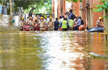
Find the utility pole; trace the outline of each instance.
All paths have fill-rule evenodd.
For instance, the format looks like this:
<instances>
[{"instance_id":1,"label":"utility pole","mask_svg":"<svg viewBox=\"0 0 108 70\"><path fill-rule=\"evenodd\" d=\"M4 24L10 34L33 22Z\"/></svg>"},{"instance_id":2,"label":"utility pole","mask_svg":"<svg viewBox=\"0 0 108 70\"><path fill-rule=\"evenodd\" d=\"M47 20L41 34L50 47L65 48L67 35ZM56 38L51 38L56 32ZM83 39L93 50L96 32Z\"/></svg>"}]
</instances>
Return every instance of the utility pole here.
<instances>
[{"instance_id":1,"label":"utility pole","mask_svg":"<svg viewBox=\"0 0 108 70\"><path fill-rule=\"evenodd\" d=\"M12 0L9 0L10 4L10 12L11 24L12 22Z\"/></svg>"}]
</instances>

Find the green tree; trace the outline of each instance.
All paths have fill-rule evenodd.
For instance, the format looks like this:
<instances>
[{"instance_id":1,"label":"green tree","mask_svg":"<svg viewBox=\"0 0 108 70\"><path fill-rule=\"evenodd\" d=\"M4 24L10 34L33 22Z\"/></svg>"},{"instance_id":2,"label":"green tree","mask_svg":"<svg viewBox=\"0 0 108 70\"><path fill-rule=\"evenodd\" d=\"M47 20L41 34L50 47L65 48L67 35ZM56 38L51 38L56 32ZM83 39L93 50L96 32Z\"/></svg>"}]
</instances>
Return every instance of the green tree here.
<instances>
[{"instance_id":1,"label":"green tree","mask_svg":"<svg viewBox=\"0 0 108 70\"><path fill-rule=\"evenodd\" d=\"M82 2L82 0L65 0L67 1L79 2L78 1Z\"/></svg>"},{"instance_id":2,"label":"green tree","mask_svg":"<svg viewBox=\"0 0 108 70\"><path fill-rule=\"evenodd\" d=\"M38 8L42 8L40 7L44 6L45 2L49 1L47 0L22 0L18 1L20 0L15 0L14 2L15 6L14 4L15 10L17 10L17 7L23 7L23 9L29 9L29 13L30 15L33 11L34 10Z\"/></svg>"},{"instance_id":3,"label":"green tree","mask_svg":"<svg viewBox=\"0 0 108 70\"><path fill-rule=\"evenodd\" d=\"M25 9L25 12L33 13L34 12L37 14L41 14L43 12L44 14L46 10L47 13L52 13L52 4L51 6L52 1L50 0L46 0L46 1L39 3L41 4L36 3L33 5L29 5L29 8ZM43 11L39 11L43 8L45 8L45 10Z\"/></svg>"},{"instance_id":4,"label":"green tree","mask_svg":"<svg viewBox=\"0 0 108 70\"><path fill-rule=\"evenodd\" d=\"M104 20L103 18L104 22L104 33L108 33L108 23L107 25L108 21L108 0L101 0L99 1L104 3L100 5L95 5L96 9L95 7L94 11L99 12L104 11L104 18L103 16ZM105 38L105 40L106 40L106 39ZM107 38L107 40L108 40L108 39Z\"/></svg>"},{"instance_id":5,"label":"green tree","mask_svg":"<svg viewBox=\"0 0 108 70\"><path fill-rule=\"evenodd\" d=\"M107 15L108 9L108 0L101 0L99 1L104 3L100 5L93 5L97 8L94 8L95 13L96 12L100 12L104 10L105 10L106 15L105 18L108 18L108 13Z\"/></svg>"}]
</instances>

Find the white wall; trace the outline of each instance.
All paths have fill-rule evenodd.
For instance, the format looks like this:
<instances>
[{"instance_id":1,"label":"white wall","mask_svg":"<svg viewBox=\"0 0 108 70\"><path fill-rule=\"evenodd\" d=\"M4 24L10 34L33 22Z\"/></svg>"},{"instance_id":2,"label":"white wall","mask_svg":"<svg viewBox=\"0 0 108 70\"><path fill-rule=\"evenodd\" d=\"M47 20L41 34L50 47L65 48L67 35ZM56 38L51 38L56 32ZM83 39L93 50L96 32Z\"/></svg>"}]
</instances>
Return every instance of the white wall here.
<instances>
[{"instance_id":1,"label":"white wall","mask_svg":"<svg viewBox=\"0 0 108 70\"><path fill-rule=\"evenodd\" d=\"M18 16L14 16L13 18L15 21L16 22L12 24L16 27L17 27L20 21L20 17Z\"/></svg>"},{"instance_id":2,"label":"white wall","mask_svg":"<svg viewBox=\"0 0 108 70\"><path fill-rule=\"evenodd\" d=\"M0 15L0 26L9 26L10 20L10 15Z\"/></svg>"},{"instance_id":3,"label":"white wall","mask_svg":"<svg viewBox=\"0 0 108 70\"><path fill-rule=\"evenodd\" d=\"M10 15L3 15L1 16L0 14L0 26L4 26L5 27L9 26L10 22L11 22ZM16 27L17 27L19 22L20 22L20 17L18 16L13 16L13 18L15 21L16 22L12 24Z\"/></svg>"}]
</instances>

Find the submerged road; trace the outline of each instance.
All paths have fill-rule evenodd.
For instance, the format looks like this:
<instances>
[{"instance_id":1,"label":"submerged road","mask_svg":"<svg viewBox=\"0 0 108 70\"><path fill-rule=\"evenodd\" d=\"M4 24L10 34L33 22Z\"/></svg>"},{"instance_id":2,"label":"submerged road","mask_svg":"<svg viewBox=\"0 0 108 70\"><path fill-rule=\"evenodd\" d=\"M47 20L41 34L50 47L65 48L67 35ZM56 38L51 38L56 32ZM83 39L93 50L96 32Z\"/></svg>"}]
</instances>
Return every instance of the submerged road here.
<instances>
[{"instance_id":1,"label":"submerged road","mask_svg":"<svg viewBox=\"0 0 108 70\"><path fill-rule=\"evenodd\" d=\"M100 42L97 35L97 37L96 38L94 33L89 33L85 31L69 31L65 32L59 31L47 31L43 32L39 31L32 32L23 32L19 31L15 30L17 31L10 31L3 32L3 30L0 34L0 70L105 70L105 69L107 70L107 64L108 60L104 59L100 60L101 59L94 59L93 57L89 56L89 53L92 52L102 55L107 55L107 44L106 46L102 36L102 38Z\"/></svg>"}]
</instances>

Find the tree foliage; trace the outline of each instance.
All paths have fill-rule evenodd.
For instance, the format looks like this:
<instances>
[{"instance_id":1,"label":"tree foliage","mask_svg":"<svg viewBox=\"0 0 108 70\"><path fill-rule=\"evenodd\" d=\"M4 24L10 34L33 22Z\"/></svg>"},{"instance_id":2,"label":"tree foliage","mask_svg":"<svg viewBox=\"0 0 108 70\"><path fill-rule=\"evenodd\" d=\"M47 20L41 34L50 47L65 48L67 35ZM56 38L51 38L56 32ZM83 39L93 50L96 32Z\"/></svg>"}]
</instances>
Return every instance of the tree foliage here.
<instances>
[{"instance_id":1,"label":"tree foliage","mask_svg":"<svg viewBox=\"0 0 108 70\"><path fill-rule=\"evenodd\" d=\"M104 10L107 11L108 9L108 1L102 0L99 1L104 3L100 5L93 5L97 8L93 9L95 10L93 11L100 12Z\"/></svg>"},{"instance_id":2,"label":"tree foliage","mask_svg":"<svg viewBox=\"0 0 108 70\"><path fill-rule=\"evenodd\" d=\"M71 2L69 1L78 2L78 1L82 2L82 0L65 0L67 1Z\"/></svg>"},{"instance_id":3,"label":"tree foliage","mask_svg":"<svg viewBox=\"0 0 108 70\"><path fill-rule=\"evenodd\" d=\"M108 0L101 0L99 1L104 3L100 5L94 5L96 8L95 7L93 11L97 12L101 12L101 11L105 10L107 19L108 17L108 13L107 15L108 9Z\"/></svg>"},{"instance_id":4,"label":"tree foliage","mask_svg":"<svg viewBox=\"0 0 108 70\"><path fill-rule=\"evenodd\" d=\"M32 13L36 8L37 10L37 11L43 7L44 6L45 6L46 1L47 3L52 1L50 0L19 0L21 1L17 0L14 0L14 4L15 10L18 10L17 6L18 7L23 7L24 10L29 11L29 13Z\"/></svg>"},{"instance_id":5,"label":"tree foliage","mask_svg":"<svg viewBox=\"0 0 108 70\"><path fill-rule=\"evenodd\" d=\"M30 5L39 4L44 4L42 3L46 2L46 0L14 0L14 4L16 4L13 6L18 7L23 7L23 9L25 9L29 8Z\"/></svg>"},{"instance_id":6,"label":"tree foliage","mask_svg":"<svg viewBox=\"0 0 108 70\"><path fill-rule=\"evenodd\" d=\"M47 0L43 2L40 2L40 4L38 3L33 4L35 5L29 5L29 8L25 9L25 12L34 13L32 12L39 13L43 13L41 12L46 13L43 11L47 11L47 13L51 13L52 11L52 7L51 2L52 4L51 0ZM44 8L46 9L40 12L39 10L43 9Z\"/></svg>"}]
</instances>

